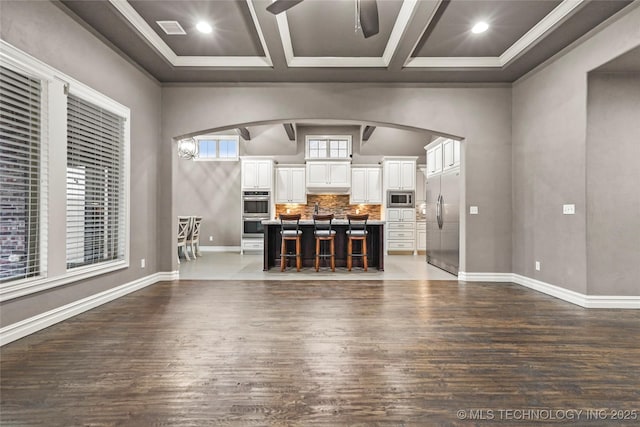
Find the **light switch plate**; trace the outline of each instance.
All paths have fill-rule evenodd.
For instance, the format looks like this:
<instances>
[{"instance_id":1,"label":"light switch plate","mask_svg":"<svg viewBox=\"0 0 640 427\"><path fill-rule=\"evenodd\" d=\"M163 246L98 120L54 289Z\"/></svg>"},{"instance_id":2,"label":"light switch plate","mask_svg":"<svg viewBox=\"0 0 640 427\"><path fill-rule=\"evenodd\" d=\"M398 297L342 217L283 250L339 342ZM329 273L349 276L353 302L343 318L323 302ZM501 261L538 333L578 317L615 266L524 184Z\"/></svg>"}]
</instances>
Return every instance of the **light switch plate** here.
<instances>
[{"instance_id":1,"label":"light switch plate","mask_svg":"<svg viewBox=\"0 0 640 427\"><path fill-rule=\"evenodd\" d=\"M473 215L477 215L479 213L478 206L470 206L470 214Z\"/></svg>"},{"instance_id":2,"label":"light switch plate","mask_svg":"<svg viewBox=\"0 0 640 427\"><path fill-rule=\"evenodd\" d=\"M140 266L141 264L141 268L145 268L146 264L146 262L144 258L142 260L141 258Z\"/></svg>"},{"instance_id":3,"label":"light switch plate","mask_svg":"<svg viewBox=\"0 0 640 427\"><path fill-rule=\"evenodd\" d=\"M575 205L573 204L564 204L563 207L563 214L567 215L571 215L575 214Z\"/></svg>"},{"instance_id":4,"label":"light switch plate","mask_svg":"<svg viewBox=\"0 0 640 427\"><path fill-rule=\"evenodd\" d=\"M535 269L536 271L540 271L541 269L541 265L540 261L536 261L535 264Z\"/></svg>"}]
</instances>

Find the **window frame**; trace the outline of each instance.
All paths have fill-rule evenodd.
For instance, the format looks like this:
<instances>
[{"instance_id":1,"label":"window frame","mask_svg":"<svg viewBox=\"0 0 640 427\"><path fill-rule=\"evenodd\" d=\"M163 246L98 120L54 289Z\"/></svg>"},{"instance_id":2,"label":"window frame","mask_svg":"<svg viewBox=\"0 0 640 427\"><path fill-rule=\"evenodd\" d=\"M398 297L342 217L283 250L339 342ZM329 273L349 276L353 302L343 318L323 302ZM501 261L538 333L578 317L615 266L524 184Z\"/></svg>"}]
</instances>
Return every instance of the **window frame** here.
<instances>
[{"instance_id":1,"label":"window frame","mask_svg":"<svg viewBox=\"0 0 640 427\"><path fill-rule=\"evenodd\" d=\"M48 195L48 154L49 150L48 145L49 140L48 135L48 116L47 112L48 104L48 86L49 76L42 70L24 63L17 58L5 55L4 52L0 51L0 57L3 67L7 68L14 72L24 75L35 80L39 80L41 84L40 105L40 156L38 168L39 187L38 202L39 206L38 215L38 226L39 230L38 241L38 273L31 276L8 281L0 285L0 288L6 288L14 286L19 287L26 283L33 282L40 280L47 276L47 266L48 220L48 211L47 207Z\"/></svg>"},{"instance_id":2,"label":"window frame","mask_svg":"<svg viewBox=\"0 0 640 427\"><path fill-rule=\"evenodd\" d=\"M6 282L0 286L0 302L10 300L130 267L130 196L131 192L130 177L130 126L131 118L130 109L105 95L22 51L0 39L0 59L5 67L41 80L42 84L42 114L40 182L41 186L40 223L41 230L40 241L40 270L37 276ZM67 93L70 93L125 118L123 163L124 179L124 230L125 235L124 252L124 259L99 263L67 270L66 265L66 187L67 141L66 125L67 117ZM49 200L59 200L64 197L65 203L50 204Z\"/></svg>"},{"instance_id":3,"label":"window frame","mask_svg":"<svg viewBox=\"0 0 640 427\"><path fill-rule=\"evenodd\" d=\"M352 135L305 135L305 160L350 160L352 156ZM331 147L331 141L347 141L347 152L346 157L330 157ZM310 142L313 140L326 141L325 157L310 157Z\"/></svg>"},{"instance_id":4,"label":"window frame","mask_svg":"<svg viewBox=\"0 0 640 427\"><path fill-rule=\"evenodd\" d=\"M228 162L239 161L239 135L199 135L193 137L196 142L196 155L193 159L194 161L211 162L209 161L218 162ZM236 157L219 157L220 153L220 141L234 140L236 151ZM200 141L210 141L215 140L216 152L216 157L200 157Z\"/></svg>"},{"instance_id":5,"label":"window frame","mask_svg":"<svg viewBox=\"0 0 640 427\"><path fill-rule=\"evenodd\" d=\"M124 230L125 235L124 242L124 256L122 260L105 261L85 266L71 267L66 267L66 272L68 276L81 275L89 273L101 274L129 266L130 232L130 118L130 110L127 108L94 90L84 85L69 85L68 94L75 96L98 107L120 116L124 119L123 163L122 167L123 171L124 187ZM66 164L65 166L65 184L66 182ZM65 186L65 203L66 201L66 184ZM66 253L66 237L65 239L65 255ZM65 216L65 231L66 229L66 214ZM66 141L65 139L65 154L66 152Z\"/></svg>"}]
</instances>

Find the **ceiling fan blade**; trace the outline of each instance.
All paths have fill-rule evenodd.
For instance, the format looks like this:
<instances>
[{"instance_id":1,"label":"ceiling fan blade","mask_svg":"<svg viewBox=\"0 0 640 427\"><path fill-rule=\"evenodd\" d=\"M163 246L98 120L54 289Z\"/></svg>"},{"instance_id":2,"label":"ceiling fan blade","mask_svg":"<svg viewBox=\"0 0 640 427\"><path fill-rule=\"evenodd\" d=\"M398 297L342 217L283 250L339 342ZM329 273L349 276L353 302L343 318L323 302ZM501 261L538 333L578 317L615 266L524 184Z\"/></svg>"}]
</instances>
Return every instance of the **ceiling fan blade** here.
<instances>
[{"instance_id":1,"label":"ceiling fan blade","mask_svg":"<svg viewBox=\"0 0 640 427\"><path fill-rule=\"evenodd\" d=\"M365 38L378 34L379 30L379 24L378 9L376 0L360 0L360 17L359 15L361 29Z\"/></svg>"},{"instance_id":2,"label":"ceiling fan blade","mask_svg":"<svg viewBox=\"0 0 640 427\"><path fill-rule=\"evenodd\" d=\"M265 9L275 15L279 14L289 9L294 6L303 1L304 0L276 0Z\"/></svg>"}]
</instances>

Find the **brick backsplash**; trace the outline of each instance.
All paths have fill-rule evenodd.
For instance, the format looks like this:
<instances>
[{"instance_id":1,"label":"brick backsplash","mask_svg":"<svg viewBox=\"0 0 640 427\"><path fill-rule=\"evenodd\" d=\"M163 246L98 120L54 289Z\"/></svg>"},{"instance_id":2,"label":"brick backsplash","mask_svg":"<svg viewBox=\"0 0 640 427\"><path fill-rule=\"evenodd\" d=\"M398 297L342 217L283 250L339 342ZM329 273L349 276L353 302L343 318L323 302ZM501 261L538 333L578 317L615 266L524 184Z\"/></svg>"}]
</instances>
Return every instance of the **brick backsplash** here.
<instances>
[{"instance_id":1,"label":"brick backsplash","mask_svg":"<svg viewBox=\"0 0 640 427\"><path fill-rule=\"evenodd\" d=\"M319 206L319 212L322 214L334 213L336 219L345 218L347 214L357 214L356 210L361 214L369 214L369 219L378 221L381 217L381 205L353 205L349 204L349 195L326 195L307 195L307 205L297 204L276 204L276 219L282 213L286 214L288 209L290 214L295 214L300 213L303 219L311 219L313 215L315 203L318 202Z\"/></svg>"}]
</instances>

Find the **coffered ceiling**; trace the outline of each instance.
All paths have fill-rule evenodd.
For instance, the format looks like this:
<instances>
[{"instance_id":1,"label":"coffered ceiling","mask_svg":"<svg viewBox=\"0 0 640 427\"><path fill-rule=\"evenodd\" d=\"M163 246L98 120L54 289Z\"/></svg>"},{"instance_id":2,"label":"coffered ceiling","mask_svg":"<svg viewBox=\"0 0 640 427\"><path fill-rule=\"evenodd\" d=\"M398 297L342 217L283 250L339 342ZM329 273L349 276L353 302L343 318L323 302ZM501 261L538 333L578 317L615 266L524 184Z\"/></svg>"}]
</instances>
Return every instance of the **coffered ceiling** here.
<instances>
[{"instance_id":1,"label":"coffered ceiling","mask_svg":"<svg viewBox=\"0 0 640 427\"><path fill-rule=\"evenodd\" d=\"M283 13L274 16L266 10L271 0L100 0L96 1L62 0L60 6L162 82L421 82L425 83L454 82L512 82L622 9L630 6L632 0L378 0L380 32L366 40L360 31L355 31L356 0L305 0ZM167 35L159 25L158 21L177 21L185 34ZM214 30L205 35L195 29L198 21L208 21ZM486 22L490 29L480 34L471 33L471 27L478 21Z\"/></svg>"}]
</instances>

